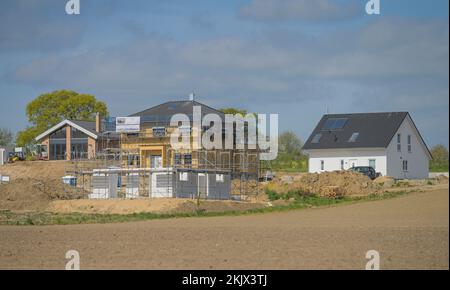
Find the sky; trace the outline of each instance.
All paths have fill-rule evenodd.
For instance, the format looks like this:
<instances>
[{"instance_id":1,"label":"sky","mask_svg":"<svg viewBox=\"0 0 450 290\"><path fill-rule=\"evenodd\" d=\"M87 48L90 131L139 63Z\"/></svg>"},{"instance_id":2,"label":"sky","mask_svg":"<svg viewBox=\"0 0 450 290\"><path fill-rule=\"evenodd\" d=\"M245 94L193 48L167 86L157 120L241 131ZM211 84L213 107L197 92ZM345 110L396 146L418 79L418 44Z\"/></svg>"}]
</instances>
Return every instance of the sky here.
<instances>
[{"instance_id":1,"label":"sky","mask_svg":"<svg viewBox=\"0 0 450 290\"><path fill-rule=\"evenodd\" d=\"M280 131L293 130L302 140L306 140L324 113L340 113L409 111L429 147L442 143L448 147L449 137L449 0L380 0L380 15L367 15L365 8L367 0L226 0L221 1L195 0L80 0L80 15L67 15L65 9L67 0L1 0L0 5L0 126L16 132L29 125L25 111L26 104L43 93L64 89L90 94L107 103L111 116L126 116L166 101L188 99L191 92L195 92L196 100L216 108L235 107L258 113L279 113Z\"/></svg>"}]
</instances>

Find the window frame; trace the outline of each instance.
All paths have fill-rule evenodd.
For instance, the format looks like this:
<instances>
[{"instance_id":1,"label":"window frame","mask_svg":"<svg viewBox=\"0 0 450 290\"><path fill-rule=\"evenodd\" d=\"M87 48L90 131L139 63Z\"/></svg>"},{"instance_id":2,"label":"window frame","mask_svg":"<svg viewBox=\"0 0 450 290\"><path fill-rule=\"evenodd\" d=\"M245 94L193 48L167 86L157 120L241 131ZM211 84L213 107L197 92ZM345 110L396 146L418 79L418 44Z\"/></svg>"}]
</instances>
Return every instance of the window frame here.
<instances>
[{"instance_id":1,"label":"window frame","mask_svg":"<svg viewBox=\"0 0 450 290\"><path fill-rule=\"evenodd\" d=\"M188 182L189 180L189 176L188 172L179 172L179 181L182 182Z\"/></svg>"},{"instance_id":2,"label":"window frame","mask_svg":"<svg viewBox=\"0 0 450 290\"><path fill-rule=\"evenodd\" d=\"M408 153L412 153L412 137L413 136L409 135L408 134L407 139Z\"/></svg>"},{"instance_id":3,"label":"window frame","mask_svg":"<svg viewBox=\"0 0 450 290\"><path fill-rule=\"evenodd\" d=\"M224 178L224 174L216 174L216 183L224 183L225 179Z\"/></svg>"},{"instance_id":4,"label":"window frame","mask_svg":"<svg viewBox=\"0 0 450 290\"><path fill-rule=\"evenodd\" d=\"M353 132L351 136L348 141L350 143L355 143L359 137L360 136L360 132Z\"/></svg>"},{"instance_id":5,"label":"window frame","mask_svg":"<svg viewBox=\"0 0 450 290\"><path fill-rule=\"evenodd\" d=\"M409 164L408 160L402 160L402 171L404 172L408 172L409 170Z\"/></svg>"},{"instance_id":6,"label":"window frame","mask_svg":"<svg viewBox=\"0 0 450 290\"><path fill-rule=\"evenodd\" d=\"M319 144L321 139L323 136L323 134L322 133L318 133L316 134L315 134L311 141L312 144Z\"/></svg>"}]
</instances>

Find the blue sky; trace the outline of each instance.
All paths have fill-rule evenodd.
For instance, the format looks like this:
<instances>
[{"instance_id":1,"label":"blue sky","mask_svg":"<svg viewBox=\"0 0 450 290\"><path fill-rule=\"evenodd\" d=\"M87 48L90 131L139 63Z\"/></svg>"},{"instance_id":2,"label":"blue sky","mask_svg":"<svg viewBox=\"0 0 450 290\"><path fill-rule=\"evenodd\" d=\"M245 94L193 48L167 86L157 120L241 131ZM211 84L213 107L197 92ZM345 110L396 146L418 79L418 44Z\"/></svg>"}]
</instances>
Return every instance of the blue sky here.
<instances>
[{"instance_id":1,"label":"blue sky","mask_svg":"<svg viewBox=\"0 0 450 290\"><path fill-rule=\"evenodd\" d=\"M128 115L168 100L187 99L190 92L195 90L198 100L214 107L237 107L260 113L280 113L280 130L294 130L304 141L327 108L332 113L392 111L409 111L429 146L442 143L448 146L449 118L449 49L448 0L381 0L381 15L368 16L365 12L365 0L238 0L217 1L81 0L81 15L67 15L64 8L67 0L1 0L0 6L0 126L17 131L27 126L25 107L28 102L42 93L60 89L67 89L93 94L108 104L111 115Z\"/></svg>"}]
</instances>

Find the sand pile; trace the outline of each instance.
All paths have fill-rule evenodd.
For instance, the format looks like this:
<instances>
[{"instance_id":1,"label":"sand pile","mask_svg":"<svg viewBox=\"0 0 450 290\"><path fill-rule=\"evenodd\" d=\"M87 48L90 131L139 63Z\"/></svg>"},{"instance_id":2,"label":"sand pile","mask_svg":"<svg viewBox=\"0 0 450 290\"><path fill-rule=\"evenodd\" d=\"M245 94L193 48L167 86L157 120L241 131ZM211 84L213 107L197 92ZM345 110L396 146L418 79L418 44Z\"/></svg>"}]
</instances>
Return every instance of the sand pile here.
<instances>
[{"instance_id":1,"label":"sand pile","mask_svg":"<svg viewBox=\"0 0 450 290\"><path fill-rule=\"evenodd\" d=\"M381 176L377 178L373 181L373 183L378 185L384 188L390 188L396 184L396 182L394 178L387 176Z\"/></svg>"},{"instance_id":2,"label":"sand pile","mask_svg":"<svg viewBox=\"0 0 450 290\"><path fill-rule=\"evenodd\" d=\"M284 182L278 178L269 184L267 188L283 195L284 193L300 191L306 194L314 194L325 197L355 196L360 195L366 195L378 193L379 186L375 184L367 177L361 174L349 171L338 171L334 172L329 172L309 174L304 174L296 177L293 182Z\"/></svg>"},{"instance_id":3,"label":"sand pile","mask_svg":"<svg viewBox=\"0 0 450 290\"><path fill-rule=\"evenodd\" d=\"M0 174L10 176L12 180L20 178L28 178L45 179L52 178L52 179L61 178L65 174L65 170L69 163L65 161L23 161L5 165L0 167Z\"/></svg>"},{"instance_id":4,"label":"sand pile","mask_svg":"<svg viewBox=\"0 0 450 290\"><path fill-rule=\"evenodd\" d=\"M77 199L85 197L83 193L79 190L63 184L61 180L49 179L20 178L14 180L7 184L0 185L0 209L17 210L40 210L45 208L51 200L60 200Z\"/></svg>"},{"instance_id":5,"label":"sand pile","mask_svg":"<svg viewBox=\"0 0 450 290\"><path fill-rule=\"evenodd\" d=\"M448 184L449 182L449 178L446 176L442 174L443 175L439 175L436 179L440 184Z\"/></svg>"},{"instance_id":6,"label":"sand pile","mask_svg":"<svg viewBox=\"0 0 450 290\"><path fill-rule=\"evenodd\" d=\"M61 178L64 174L67 163L62 161L52 162L34 161L36 162L19 162L0 167L0 173L11 177L10 183L0 185L0 209L19 210L41 210L45 208L51 200L62 199L76 199L85 197L81 191L72 187L64 185Z\"/></svg>"}]
</instances>

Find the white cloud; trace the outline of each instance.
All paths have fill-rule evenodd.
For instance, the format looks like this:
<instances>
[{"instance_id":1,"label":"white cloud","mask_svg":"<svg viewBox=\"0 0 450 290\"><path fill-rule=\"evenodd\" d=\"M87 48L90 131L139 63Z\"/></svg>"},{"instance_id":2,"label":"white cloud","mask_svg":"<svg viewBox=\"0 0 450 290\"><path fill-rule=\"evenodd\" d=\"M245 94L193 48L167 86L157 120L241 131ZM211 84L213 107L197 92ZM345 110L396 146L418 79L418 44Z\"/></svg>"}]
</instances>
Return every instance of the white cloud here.
<instances>
[{"instance_id":1,"label":"white cloud","mask_svg":"<svg viewBox=\"0 0 450 290\"><path fill-rule=\"evenodd\" d=\"M9 74L9 81L38 85L43 83L58 88L69 88L108 97L112 112L131 113L169 98L178 99L195 89L203 101L215 106L235 106L250 109L280 110L281 114L291 114L294 107L298 113L283 119L290 123L300 116L320 116L327 104L336 112L377 111L405 111L418 112L418 124L441 123L442 115L448 116L448 66L449 60L448 23L383 20L371 23L363 28L352 32L325 34L314 37L294 32L276 33L266 33L250 38L218 38L202 41L178 41L154 35L141 36L129 43L103 49L98 49L69 56L54 55L25 64ZM438 140L448 129L448 123L439 128L426 132L424 136ZM312 117L307 119L299 134L304 138L317 120Z\"/></svg>"}]
</instances>

